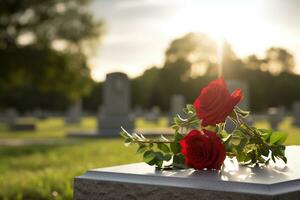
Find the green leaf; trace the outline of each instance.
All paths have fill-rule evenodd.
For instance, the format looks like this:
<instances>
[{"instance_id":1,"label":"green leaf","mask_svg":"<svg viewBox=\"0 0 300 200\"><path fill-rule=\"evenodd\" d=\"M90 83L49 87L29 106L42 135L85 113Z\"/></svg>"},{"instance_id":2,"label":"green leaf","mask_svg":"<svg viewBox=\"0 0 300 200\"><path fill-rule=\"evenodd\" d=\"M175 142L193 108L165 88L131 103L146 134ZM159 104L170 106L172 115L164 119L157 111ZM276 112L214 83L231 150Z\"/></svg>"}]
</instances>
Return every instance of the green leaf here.
<instances>
[{"instance_id":1,"label":"green leaf","mask_svg":"<svg viewBox=\"0 0 300 200\"><path fill-rule=\"evenodd\" d=\"M162 169L163 161L162 160L158 160L155 164L158 169Z\"/></svg>"},{"instance_id":2,"label":"green leaf","mask_svg":"<svg viewBox=\"0 0 300 200\"><path fill-rule=\"evenodd\" d=\"M185 159L183 154L177 154L179 155L174 155L173 158L173 166L177 168L184 168L186 167L184 163Z\"/></svg>"},{"instance_id":3,"label":"green leaf","mask_svg":"<svg viewBox=\"0 0 300 200\"><path fill-rule=\"evenodd\" d=\"M129 146L131 144L132 140L132 138L127 138L127 140L126 138L124 142L125 146Z\"/></svg>"},{"instance_id":4,"label":"green leaf","mask_svg":"<svg viewBox=\"0 0 300 200\"><path fill-rule=\"evenodd\" d=\"M120 134L120 136L124 138L125 139L129 138L129 136L127 135L128 134L123 131L121 131Z\"/></svg>"},{"instance_id":5,"label":"green leaf","mask_svg":"<svg viewBox=\"0 0 300 200\"><path fill-rule=\"evenodd\" d=\"M166 144L162 143L157 143L157 144L158 150L159 148L162 152L166 153L169 153L170 151L170 149Z\"/></svg>"},{"instance_id":6,"label":"green leaf","mask_svg":"<svg viewBox=\"0 0 300 200\"><path fill-rule=\"evenodd\" d=\"M283 144L287 138L288 135L286 133L277 131L275 132L273 132L270 137L270 144Z\"/></svg>"},{"instance_id":7,"label":"green leaf","mask_svg":"<svg viewBox=\"0 0 300 200\"><path fill-rule=\"evenodd\" d=\"M137 148L137 153L144 153L147 148L147 146L145 145L140 145L138 149Z\"/></svg>"},{"instance_id":8,"label":"green leaf","mask_svg":"<svg viewBox=\"0 0 300 200\"><path fill-rule=\"evenodd\" d=\"M172 156L171 154L165 154L164 156L164 160L167 161L171 160Z\"/></svg>"},{"instance_id":9,"label":"green leaf","mask_svg":"<svg viewBox=\"0 0 300 200\"><path fill-rule=\"evenodd\" d=\"M267 146L264 145L260 147L260 150L263 156L268 157L269 153L269 150Z\"/></svg>"},{"instance_id":10,"label":"green leaf","mask_svg":"<svg viewBox=\"0 0 300 200\"><path fill-rule=\"evenodd\" d=\"M164 160L164 155L160 152L154 152L156 159L162 161Z\"/></svg>"},{"instance_id":11,"label":"green leaf","mask_svg":"<svg viewBox=\"0 0 300 200\"><path fill-rule=\"evenodd\" d=\"M234 109L237 114L243 118L246 118L250 113L250 111L247 111L240 108L236 106L235 109Z\"/></svg>"},{"instance_id":12,"label":"green leaf","mask_svg":"<svg viewBox=\"0 0 300 200\"><path fill-rule=\"evenodd\" d=\"M151 151L146 151L143 155L143 161L149 164L149 163L155 159L156 157L155 152Z\"/></svg>"},{"instance_id":13,"label":"green leaf","mask_svg":"<svg viewBox=\"0 0 300 200\"><path fill-rule=\"evenodd\" d=\"M176 141L178 141L182 140L184 136L178 132L175 132L174 139Z\"/></svg>"},{"instance_id":14,"label":"green leaf","mask_svg":"<svg viewBox=\"0 0 300 200\"><path fill-rule=\"evenodd\" d=\"M120 133L121 136L126 139L126 138L130 138L133 136L129 133L121 126L121 130L122 130Z\"/></svg>"},{"instance_id":15,"label":"green leaf","mask_svg":"<svg viewBox=\"0 0 300 200\"><path fill-rule=\"evenodd\" d=\"M162 135L161 134L159 139L162 141L170 141L164 136Z\"/></svg>"},{"instance_id":16,"label":"green leaf","mask_svg":"<svg viewBox=\"0 0 300 200\"><path fill-rule=\"evenodd\" d=\"M269 143L270 137L271 136L273 131L272 130L264 129L255 129L258 134L260 135L263 140Z\"/></svg>"},{"instance_id":17,"label":"green leaf","mask_svg":"<svg viewBox=\"0 0 300 200\"><path fill-rule=\"evenodd\" d=\"M280 157L280 159L282 159L285 163L286 165L287 161L287 158L284 156Z\"/></svg>"},{"instance_id":18,"label":"green leaf","mask_svg":"<svg viewBox=\"0 0 300 200\"><path fill-rule=\"evenodd\" d=\"M172 152L175 154L177 154L181 152L181 147L179 143L177 142L172 142L174 143L170 143L170 147Z\"/></svg>"},{"instance_id":19,"label":"green leaf","mask_svg":"<svg viewBox=\"0 0 300 200\"><path fill-rule=\"evenodd\" d=\"M188 110L189 111L190 111L194 112L195 110L194 106L192 105L194 104L187 104L186 107Z\"/></svg>"},{"instance_id":20,"label":"green leaf","mask_svg":"<svg viewBox=\"0 0 300 200\"><path fill-rule=\"evenodd\" d=\"M236 157L239 163L240 162L244 162L246 158L246 155L244 153L240 152L241 153L238 153Z\"/></svg>"},{"instance_id":21,"label":"green leaf","mask_svg":"<svg viewBox=\"0 0 300 200\"><path fill-rule=\"evenodd\" d=\"M237 136L232 136L231 141L232 144L236 146L238 146L240 144L241 140L241 138Z\"/></svg>"}]
</instances>

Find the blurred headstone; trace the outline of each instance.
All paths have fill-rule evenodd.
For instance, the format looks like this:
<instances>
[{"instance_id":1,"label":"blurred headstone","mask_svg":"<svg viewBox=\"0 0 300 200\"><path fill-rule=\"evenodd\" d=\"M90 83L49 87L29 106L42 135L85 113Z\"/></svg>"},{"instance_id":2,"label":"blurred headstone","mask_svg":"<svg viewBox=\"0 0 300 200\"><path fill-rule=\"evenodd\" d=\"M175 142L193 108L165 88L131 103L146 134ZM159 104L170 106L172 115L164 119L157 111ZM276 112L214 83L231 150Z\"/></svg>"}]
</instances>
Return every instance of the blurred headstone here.
<instances>
[{"instance_id":1,"label":"blurred headstone","mask_svg":"<svg viewBox=\"0 0 300 200\"><path fill-rule=\"evenodd\" d=\"M285 119L283 118L285 118L287 114L287 110L286 110L285 106L279 106L278 108L281 121Z\"/></svg>"},{"instance_id":2,"label":"blurred headstone","mask_svg":"<svg viewBox=\"0 0 300 200\"><path fill-rule=\"evenodd\" d=\"M174 94L176 95L172 95L170 101L170 115L169 124L173 124L173 119L178 113L181 116L183 116L183 108L185 108L186 102L185 97L183 95L179 94Z\"/></svg>"},{"instance_id":3,"label":"blurred headstone","mask_svg":"<svg viewBox=\"0 0 300 200\"><path fill-rule=\"evenodd\" d=\"M249 93L249 89L248 85L245 81L237 80L226 80L227 86L230 93L239 88L242 90L244 98L242 100L237 106L242 109L245 110L249 111L250 106ZM227 119L226 122L225 130L230 133L231 132L234 130L235 126L234 122L233 122L229 119ZM250 116L243 120L251 126L253 123L253 118Z\"/></svg>"},{"instance_id":4,"label":"blurred headstone","mask_svg":"<svg viewBox=\"0 0 300 200\"><path fill-rule=\"evenodd\" d=\"M174 116L178 114L181 115L183 114L183 108L185 108L186 101L184 96L180 94L176 94L171 97L171 116Z\"/></svg>"},{"instance_id":5,"label":"blurred headstone","mask_svg":"<svg viewBox=\"0 0 300 200\"><path fill-rule=\"evenodd\" d=\"M17 110L13 108L10 108L6 110L5 119L6 117L6 122L9 127L14 126L16 123L16 119L17 121L18 114Z\"/></svg>"},{"instance_id":6,"label":"blurred headstone","mask_svg":"<svg viewBox=\"0 0 300 200\"><path fill-rule=\"evenodd\" d=\"M150 111L149 113L148 111L145 115L145 119L148 121L152 121L151 122L157 123L160 117L160 112L161 114L160 108L157 106L153 106Z\"/></svg>"},{"instance_id":7,"label":"blurred headstone","mask_svg":"<svg viewBox=\"0 0 300 200\"><path fill-rule=\"evenodd\" d=\"M9 128L9 130L14 131L31 131L36 129L36 127L34 123L21 123L17 122L18 113L16 109L12 108L11 108L6 111L6 122Z\"/></svg>"},{"instance_id":8,"label":"blurred headstone","mask_svg":"<svg viewBox=\"0 0 300 200\"><path fill-rule=\"evenodd\" d=\"M44 111L40 109L35 109L33 112L33 116L36 118L40 120L44 120L47 119L48 115L49 114Z\"/></svg>"},{"instance_id":9,"label":"blurred headstone","mask_svg":"<svg viewBox=\"0 0 300 200\"><path fill-rule=\"evenodd\" d=\"M82 114L82 103L80 98L79 100L78 100L72 105L70 107L68 111L67 116L65 120L65 123L70 124L76 124L80 123Z\"/></svg>"},{"instance_id":10,"label":"blurred headstone","mask_svg":"<svg viewBox=\"0 0 300 200\"><path fill-rule=\"evenodd\" d=\"M294 102L292 107L293 119L294 117L293 121L293 125L295 126L298 126L299 128L300 124L300 101L295 101L297 102Z\"/></svg>"},{"instance_id":11,"label":"blurred headstone","mask_svg":"<svg viewBox=\"0 0 300 200\"><path fill-rule=\"evenodd\" d=\"M135 108L133 110L133 114L134 118L143 117L144 113L142 107L140 106L135 106Z\"/></svg>"},{"instance_id":12,"label":"blurred headstone","mask_svg":"<svg viewBox=\"0 0 300 200\"><path fill-rule=\"evenodd\" d=\"M130 84L127 75L123 73L117 72L115 73L107 74L104 86L103 105L101 111L99 119L98 134L102 135L100 136L118 137L120 132L120 126L122 126L129 131L132 131L134 128L134 120L130 118Z\"/></svg>"},{"instance_id":13,"label":"blurred headstone","mask_svg":"<svg viewBox=\"0 0 300 200\"><path fill-rule=\"evenodd\" d=\"M278 130L278 124L281 122L282 118L280 111L281 110L275 107L271 107L270 109L269 107L267 114L268 112L268 121L270 125L271 129L276 130Z\"/></svg>"}]
</instances>

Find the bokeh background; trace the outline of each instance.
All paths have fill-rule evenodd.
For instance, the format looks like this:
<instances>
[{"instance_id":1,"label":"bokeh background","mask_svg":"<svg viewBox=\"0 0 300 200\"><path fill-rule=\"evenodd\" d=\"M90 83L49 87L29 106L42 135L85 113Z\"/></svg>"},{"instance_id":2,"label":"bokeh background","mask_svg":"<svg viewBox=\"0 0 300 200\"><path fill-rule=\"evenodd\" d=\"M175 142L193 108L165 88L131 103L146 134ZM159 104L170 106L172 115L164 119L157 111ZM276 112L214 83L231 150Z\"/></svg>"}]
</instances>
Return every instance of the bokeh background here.
<instances>
[{"instance_id":1,"label":"bokeh background","mask_svg":"<svg viewBox=\"0 0 300 200\"><path fill-rule=\"evenodd\" d=\"M254 125L269 128L272 124L272 116L278 112L279 118L276 118L276 128L289 134L286 144L293 145L300 144L300 128L293 124L296 117L295 102L300 101L300 28L299 16L300 2L296 0L253 0L249 1L193 0L42 0L0 0L0 199L72 199L72 182L74 177L83 174L87 169L141 161L140 155L136 155L134 147L125 148L121 139L82 139L66 137L66 133L72 131L92 131L102 124L97 123L98 110L103 103L103 90L106 74L114 72L123 72L130 78L130 105L136 128L163 129L169 126L170 100L174 94L184 95L187 103L192 103L203 87L212 80L218 77L221 68L222 76L227 80L239 80L245 82L249 90L249 108L252 112ZM82 114L80 122L69 124L64 122L70 107L80 99ZM27 124L34 124L35 129L22 131L10 129L10 117L14 116L14 123Z\"/></svg>"}]
</instances>

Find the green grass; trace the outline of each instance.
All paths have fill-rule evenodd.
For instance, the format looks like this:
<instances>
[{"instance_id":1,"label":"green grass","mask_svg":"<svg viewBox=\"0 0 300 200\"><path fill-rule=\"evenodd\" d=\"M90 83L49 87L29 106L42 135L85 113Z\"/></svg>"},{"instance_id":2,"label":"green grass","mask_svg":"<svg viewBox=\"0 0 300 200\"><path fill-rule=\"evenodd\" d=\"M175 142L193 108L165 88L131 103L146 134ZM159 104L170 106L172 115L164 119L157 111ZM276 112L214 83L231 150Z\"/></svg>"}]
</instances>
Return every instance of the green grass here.
<instances>
[{"instance_id":1,"label":"green grass","mask_svg":"<svg viewBox=\"0 0 300 200\"><path fill-rule=\"evenodd\" d=\"M84 140L64 138L65 131L75 130L92 130L96 129L96 121L91 118L85 118L80 125L76 125L68 126L64 125L63 120L58 118L51 118L46 120L37 122L37 131L33 132L9 132L5 126L0 124L0 140L7 139L22 139L26 140L47 139L55 139L64 141L64 144L56 145L36 145L17 147L0 147L0 199L28 199L32 200L37 199L72 199L72 185L74 177L82 174L88 169L142 161L141 157L135 153L135 147L124 147L122 139L84 139ZM287 118L281 123L279 128L289 134L286 144L300 144L300 129L291 126L291 118ZM156 123L150 123L138 118L135 125L140 128L165 127L168 125L167 119L163 119ZM268 128L268 124L265 122L258 122L256 126Z\"/></svg>"},{"instance_id":2,"label":"green grass","mask_svg":"<svg viewBox=\"0 0 300 200\"><path fill-rule=\"evenodd\" d=\"M28 147L4 147L0 148L0 169L1 173L0 180L0 199L72 199L72 181L74 177L84 173L87 169L134 162L140 161L140 157L136 155L133 147L128 148L124 147L121 139L103 139L99 140L84 140L79 143L53 146L39 146L37 145Z\"/></svg>"},{"instance_id":3,"label":"green grass","mask_svg":"<svg viewBox=\"0 0 300 200\"><path fill-rule=\"evenodd\" d=\"M63 138L66 132L77 130L75 131L86 130L95 130L96 128L96 122L95 118L84 118L79 125L65 125L65 124L62 118L50 118L46 120L36 121L35 122L37 130L35 131L26 131L22 132L14 131L9 131L4 123L0 124L0 139L16 138L25 139L51 139ZM25 120L20 120L23 121Z\"/></svg>"},{"instance_id":4,"label":"green grass","mask_svg":"<svg viewBox=\"0 0 300 200\"><path fill-rule=\"evenodd\" d=\"M287 145L300 145L300 128L292 126L292 120L294 120L290 117L286 117L280 124L278 128L279 128L279 130L287 133L288 135L288 137L285 143ZM270 128L269 124L266 121L262 121L255 124L255 126L262 128Z\"/></svg>"}]
</instances>

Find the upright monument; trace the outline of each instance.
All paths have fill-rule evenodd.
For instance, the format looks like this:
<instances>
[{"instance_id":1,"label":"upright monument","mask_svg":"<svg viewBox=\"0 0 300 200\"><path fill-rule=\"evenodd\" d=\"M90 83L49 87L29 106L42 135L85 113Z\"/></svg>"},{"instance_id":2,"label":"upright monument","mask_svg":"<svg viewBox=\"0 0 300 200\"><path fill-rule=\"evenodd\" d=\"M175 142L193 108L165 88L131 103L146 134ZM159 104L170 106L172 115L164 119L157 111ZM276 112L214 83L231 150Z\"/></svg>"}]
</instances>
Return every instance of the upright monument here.
<instances>
[{"instance_id":1,"label":"upright monument","mask_svg":"<svg viewBox=\"0 0 300 200\"><path fill-rule=\"evenodd\" d=\"M134 120L130 118L130 84L127 75L119 72L107 74L105 83L104 84L103 103L101 111L98 118L98 134L105 136L114 137L118 137L120 132L120 126L122 126L126 129L130 131L134 130Z\"/></svg>"}]
</instances>

